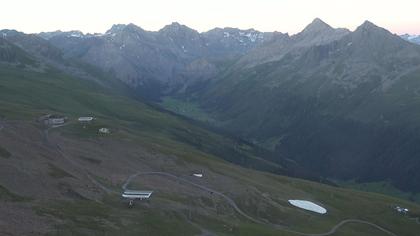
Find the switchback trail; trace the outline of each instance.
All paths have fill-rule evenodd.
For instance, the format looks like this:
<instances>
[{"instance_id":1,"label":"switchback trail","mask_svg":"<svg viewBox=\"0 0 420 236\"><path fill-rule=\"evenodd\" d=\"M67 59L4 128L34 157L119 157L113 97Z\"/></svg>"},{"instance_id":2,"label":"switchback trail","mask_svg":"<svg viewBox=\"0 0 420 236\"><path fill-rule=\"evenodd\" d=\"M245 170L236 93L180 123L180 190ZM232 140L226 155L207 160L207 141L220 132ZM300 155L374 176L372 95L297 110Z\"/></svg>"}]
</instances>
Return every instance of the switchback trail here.
<instances>
[{"instance_id":1,"label":"switchback trail","mask_svg":"<svg viewBox=\"0 0 420 236\"><path fill-rule=\"evenodd\" d=\"M307 236L328 236L336 233L338 229L345 225L350 223L354 223L365 224L373 227L389 235L394 236L398 236L390 231L380 226L370 222L356 219L349 219L343 220L334 226L329 231L324 233L314 234L305 233L287 229L285 226L263 222L248 215L239 208L233 199L222 193L205 186L195 183L191 181L166 172L137 172L136 174L130 175L124 183L122 187L123 190L126 190L128 186L134 178L144 175L158 175L168 177L179 181L188 184L215 195L219 196L227 201L230 206L240 215L255 223L269 225L286 232L293 233L298 235Z\"/></svg>"}]
</instances>

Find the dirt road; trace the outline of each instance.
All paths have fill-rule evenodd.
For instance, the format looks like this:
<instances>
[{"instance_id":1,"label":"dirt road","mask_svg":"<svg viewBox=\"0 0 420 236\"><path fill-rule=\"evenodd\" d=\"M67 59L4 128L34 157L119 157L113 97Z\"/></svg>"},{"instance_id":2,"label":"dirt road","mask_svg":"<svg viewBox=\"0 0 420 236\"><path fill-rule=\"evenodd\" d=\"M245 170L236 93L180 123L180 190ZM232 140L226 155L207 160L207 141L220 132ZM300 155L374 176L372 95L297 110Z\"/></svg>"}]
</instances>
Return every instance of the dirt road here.
<instances>
[{"instance_id":1,"label":"dirt road","mask_svg":"<svg viewBox=\"0 0 420 236\"><path fill-rule=\"evenodd\" d=\"M144 175L155 175L164 176L193 186L198 188L211 194L217 195L226 200L229 205L240 215L255 223L269 225L279 229L280 230L299 235L306 236L328 236L336 233L338 229L347 224L352 223L356 223L369 225L389 235L394 236L398 236L390 231L380 226L370 222L356 219L349 219L343 220L331 228L328 232L316 234L305 233L287 229L286 226L267 223L254 218L248 215L240 209L233 199L222 193L205 186L177 176L169 173L163 172L138 172L129 176L125 182L122 187L123 190L126 190L128 186L134 178Z\"/></svg>"}]
</instances>

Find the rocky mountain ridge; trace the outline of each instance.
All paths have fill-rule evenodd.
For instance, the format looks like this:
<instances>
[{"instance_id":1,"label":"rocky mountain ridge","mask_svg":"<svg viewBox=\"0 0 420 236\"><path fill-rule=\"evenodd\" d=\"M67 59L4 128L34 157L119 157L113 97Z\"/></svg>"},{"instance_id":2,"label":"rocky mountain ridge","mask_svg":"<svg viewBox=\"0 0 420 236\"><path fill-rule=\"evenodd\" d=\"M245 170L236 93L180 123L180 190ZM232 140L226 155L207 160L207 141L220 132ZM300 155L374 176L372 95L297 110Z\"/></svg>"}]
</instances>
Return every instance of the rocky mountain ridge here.
<instances>
[{"instance_id":1,"label":"rocky mountain ridge","mask_svg":"<svg viewBox=\"0 0 420 236\"><path fill-rule=\"evenodd\" d=\"M124 24L115 25L104 34L89 34L85 35L78 31L43 33L39 35L64 52L64 58L76 58L99 67L106 71L110 72L130 86L138 89L144 93L148 93L146 97L155 98L164 93L181 90L189 85L207 80L213 77L223 68L223 64L240 56L269 39L273 33L262 33L252 29L248 30L242 30L231 28L218 28L204 33L200 33L186 26L175 22L155 32L145 30L133 24L123 25Z\"/></svg>"}]
</instances>

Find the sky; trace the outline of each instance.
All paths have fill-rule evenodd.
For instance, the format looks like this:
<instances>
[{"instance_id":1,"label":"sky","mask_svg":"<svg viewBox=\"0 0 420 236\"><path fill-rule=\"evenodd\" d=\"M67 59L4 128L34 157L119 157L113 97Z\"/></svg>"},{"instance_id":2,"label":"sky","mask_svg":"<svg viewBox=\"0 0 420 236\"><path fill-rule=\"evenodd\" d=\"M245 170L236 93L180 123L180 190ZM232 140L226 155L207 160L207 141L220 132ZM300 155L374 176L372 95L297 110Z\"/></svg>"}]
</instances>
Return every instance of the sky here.
<instances>
[{"instance_id":1,"label":"sky","mask_svg":"<svg viewBox=\"0 0 420 236\"><path fill-rule=\"evenodd\" d=\"M359 25L368 20L397 34L409 33L414 34L420 34L420 0L278 0L138 0L43 0L0 0L0 29L14 29L28 33L34 33L59 30L65 31L72 30L80 30L85 33L103 33L114 24L124 24L133 23L147 30L158 30L164 26L173 22L184 24L201 32L217 27L234 27L244 29L253 28L262 31L277 31L285 33L294 34L300 31L315 18L320 18L332 26L346 28L353 30Z\"/></svg>"}]
</instances>

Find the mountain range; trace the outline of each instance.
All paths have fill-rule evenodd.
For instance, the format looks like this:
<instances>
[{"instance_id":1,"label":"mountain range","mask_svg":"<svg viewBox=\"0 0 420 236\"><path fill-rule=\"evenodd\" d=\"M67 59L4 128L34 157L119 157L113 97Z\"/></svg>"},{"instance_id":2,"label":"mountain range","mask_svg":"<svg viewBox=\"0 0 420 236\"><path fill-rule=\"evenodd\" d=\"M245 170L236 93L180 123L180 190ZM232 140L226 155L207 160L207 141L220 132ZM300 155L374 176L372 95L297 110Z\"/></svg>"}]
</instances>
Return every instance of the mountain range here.
<instances>
[{"instance_id":1,"label":"mountain range","mask_svg":"<svg viewBox=\"0 0 420 236\"><path fill-rule=\"evenodd\" d=\"M205 81L213 77L221 71L227 61L234 59L271 38L274 33L262 33L252 29L248 30L242 30L231 28L217 28L202 34L177 22L166 26L157 32L147 31L133 24L123 25L115 25L104 34L91 34L85 35L78 31L43 33L39 35L64 52L64 58L76 58L99 67L113 75L132 87L138 89L143 96L152 99L157 99L163 94L182 90L189 86L201 81Z\"/></svg>"},{"instance_id":2,"label":"mountain range","mask_svg":"<svg viewBox=\"0 0 420 236\"><path fill-rule=\"evenodd\" d=\"M133 24L115 25L104 34L84 34L78 31L63 32L59 31L28 35L14 31L1 31L3 38L14 42L23 49L58 65L60 61L76 61L99 68L105 73L122 81L144 99L159 103L165 98L197 107L203 117L211 118L211 124L277 153L279 163L286 158L325 178L363 182L388 181L401 190L416 193L420 191L419 178L416 168L420 166L417 148L411 143L420 138L415 131L418 127L416 101L419 84L416 79L420 68L420 47L406 41L416 39L408 36L398 36L367 21L352 32L342 28L335 29L320 19L316 19L299 33L291 35L275 32L262 33L252 29L217 28L204 33L200 33L184 25L173 23L157 31L147 31ZM60 63L60 67L74 74L86 74L70 63ZM195 117L182 110L183 115Z\"/></svg>"}]
</instances>

